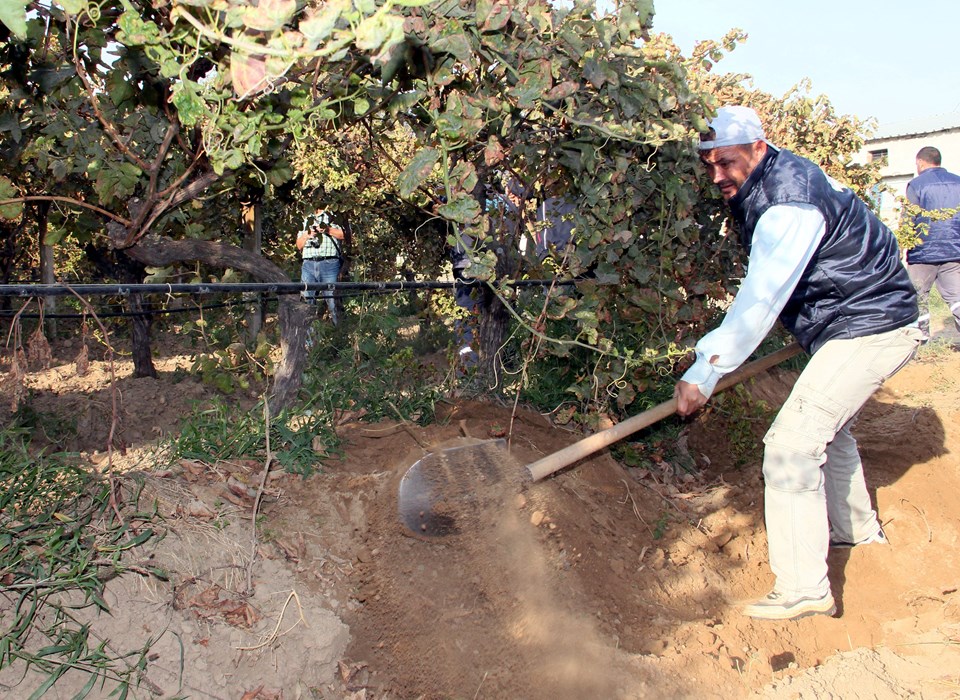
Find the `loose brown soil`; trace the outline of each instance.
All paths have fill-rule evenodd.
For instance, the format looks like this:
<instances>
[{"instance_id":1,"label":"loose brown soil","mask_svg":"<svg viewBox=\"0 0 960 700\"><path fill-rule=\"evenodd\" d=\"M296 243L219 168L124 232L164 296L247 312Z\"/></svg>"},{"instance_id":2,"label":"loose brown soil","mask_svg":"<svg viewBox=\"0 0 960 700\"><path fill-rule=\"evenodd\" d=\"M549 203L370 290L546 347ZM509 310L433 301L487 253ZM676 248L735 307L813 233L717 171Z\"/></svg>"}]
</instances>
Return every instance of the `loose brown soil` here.
<instances>
[{"instance_id":1,"label":"loose brown soil","mask_svg":"<svg viewBox=\"0 0 960 700\"><path fill-rule=\"evenodd\" d=\"M169 583L126 574L106 587L112 614L94 619L94 629L116 649L136 648L152 637L158 640L137 697L243 698L532 698L960 698L960 352L944 351L911 363L866 405L856 430L872 492L891 543L830 552L830 574L841 612L792 622L758 622L740 616L736 602L767 593L773 582L766 563L758 448L739 466L744 447L731 417L710 409L685 426L678 443L646 448L653 461L648 469L624 468L606 452L534 485L522 482L522 466L578 439L534 412L520 410L512 424L509 453L451 460L443 473L459 484L450 501L436 504L457 523L457 531L442 537L414 536L398 524L397 489L404 472L427 453L498 435L512 421L510 408L477 402L451 402L431 427L349 422L339 426L345 454L310 478L270 473L255 558L251 559L251 511L263 464L183 462L158 468L157 439L173 431L192 403L211 394L187 372L188 357L163 358L158 379L132 380L127 362L115 367L119 395L109 391L106 365L94 360L86 376L77 376L69 348L56 348L52 366L27 375L33 410L74 416L81 427L71 444L97 469L107 465L103 451L116 395L123 415L116 432L126 449L109 457L113 470L144 474L147 499L156 499L167 533L155 547L152 562L171 571ZM787 394L796 374L775 369L750 384L750 393L775 408ZM27 697L38 680L0 672L9 697ZM72 697L70 677L47 697ZM757 445L765 424L756 421L751 443ZM697 464L693 474L678 469L672 462ZM248 410L252 397L237 400L238 410ZM244 596L249 575L254 595Z\"/></svg>"}]
</instances>

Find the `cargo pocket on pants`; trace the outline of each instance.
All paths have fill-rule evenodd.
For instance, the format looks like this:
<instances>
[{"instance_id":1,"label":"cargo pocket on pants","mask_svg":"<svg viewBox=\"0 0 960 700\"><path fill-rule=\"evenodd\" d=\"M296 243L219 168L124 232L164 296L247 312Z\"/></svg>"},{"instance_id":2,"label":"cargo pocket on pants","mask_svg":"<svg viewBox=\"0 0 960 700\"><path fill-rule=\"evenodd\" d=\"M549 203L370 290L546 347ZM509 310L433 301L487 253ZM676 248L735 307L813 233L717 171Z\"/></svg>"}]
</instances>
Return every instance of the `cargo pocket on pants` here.
<instances>
[{"instance_id":1,"label":"cargo pocket on pants","mask_svg":"<svg viewBox=\"0 0 960 700\"><path fill-rule=\"evenodd\" d=\"M848 408L827 396L811 392L804 392L803 387L798 386L780 411L764 438L765 445L786 449L809 458L818 459L822 458L826 447L833 439L838 431L849 419Z\"/></svg>"}]
</instances>

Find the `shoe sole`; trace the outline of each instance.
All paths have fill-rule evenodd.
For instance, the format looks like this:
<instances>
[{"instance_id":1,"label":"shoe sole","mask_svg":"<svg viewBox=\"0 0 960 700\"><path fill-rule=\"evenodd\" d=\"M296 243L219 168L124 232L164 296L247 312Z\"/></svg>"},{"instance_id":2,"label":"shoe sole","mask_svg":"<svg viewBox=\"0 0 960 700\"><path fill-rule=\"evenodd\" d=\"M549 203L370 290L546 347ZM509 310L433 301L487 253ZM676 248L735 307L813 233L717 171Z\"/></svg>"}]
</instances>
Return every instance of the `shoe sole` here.
<instances>
[{"instance_id":1,"label":"shoe sole","mask_svg":"<svg viewBox=\"0 0 960 700\"><path fill-rule=\"evenodd\" d=\"M859 543L839 542L829 541L829 549L851 549L855 547L874 544L889 545L889 540L887 539L879 540L881 539L872 539Z\"/></svg>"},{"instance_id":2,"label":"shoe sole","mask_svg":"<svg viewBox=\"0 0 960 700\"><path fill-rule=\"evenodd\" d=\"M798 612L783 611L779 614L775 613L771 610L757 611L752 612L744 609L744 615L752 619L775 620L797 620L816 615L823 615L834 616L837 611L837 607L834 601L828 608L822 609L808 609Z\"/></svg>"}]
</instances>

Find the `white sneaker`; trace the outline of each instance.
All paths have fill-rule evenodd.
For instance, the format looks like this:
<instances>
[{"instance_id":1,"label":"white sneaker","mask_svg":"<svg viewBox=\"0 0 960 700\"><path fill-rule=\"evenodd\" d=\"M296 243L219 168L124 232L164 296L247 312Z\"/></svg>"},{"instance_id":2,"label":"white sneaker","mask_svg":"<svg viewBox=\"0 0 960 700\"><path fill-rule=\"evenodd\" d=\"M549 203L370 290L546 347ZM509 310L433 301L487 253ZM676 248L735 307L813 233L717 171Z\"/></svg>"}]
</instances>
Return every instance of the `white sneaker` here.
<instances>
[{"instance_id":1,"label":"white sneaker","mask_svg":"<svg viewBox=\"0 0 960 700\"><path fill-rule=\"evenodd\" d=\"M861 545L870 544L890 544L883 530L881 528L877 533L859 542L848 542L831 538L829 545L832 548L850 548Z\"/></svg>"},{"instance_id":2,"label":"white sneaker","mask_svg":"<svg viewBox=\"0 0 960 700\"><path fill-rule=\"evenodd\" d=\"M806 597L790 598L776 591L772 591L765 597L744 606L743 614L754 619L783 620L799 619L808 616L822 614L831 616L835 614L837 610L834 598L829 591L821 597L817 598Z\"/></svg>"}]
</instances>

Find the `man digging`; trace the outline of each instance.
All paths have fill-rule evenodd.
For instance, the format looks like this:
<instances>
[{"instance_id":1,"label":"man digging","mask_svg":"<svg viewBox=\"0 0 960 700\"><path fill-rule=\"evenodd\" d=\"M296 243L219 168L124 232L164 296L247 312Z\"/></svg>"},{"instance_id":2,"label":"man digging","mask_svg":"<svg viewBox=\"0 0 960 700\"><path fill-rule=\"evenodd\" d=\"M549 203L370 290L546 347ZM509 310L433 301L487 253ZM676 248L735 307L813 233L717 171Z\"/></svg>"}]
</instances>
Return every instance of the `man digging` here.
<instances>
[{"instance_id":1,"label":"man digging","mask_svg":"<svg viewBox=\"0 0 960 700\"><path fill-rule=\"evenodd\" d=\"M747 273L720 326L697 342L695 362L674 388L679 413L686 417L705 405L720 378L742 364L770 331L778 317L811 357L766 436L763 462L765 513L770 565L776 579L772 593L743 607L744 614L753 618L781 620L837 612L827 573L827 548L887 542L868 495L856 442L849 430L866 400L912 358L921 340L916 292L902 264L894 236L853 192L832 180L815 164L767 142L758 115L750 108L735 106L721 108L699 144L700 158L731 210L748 260Z\"/></svg>"}]
</instances>

